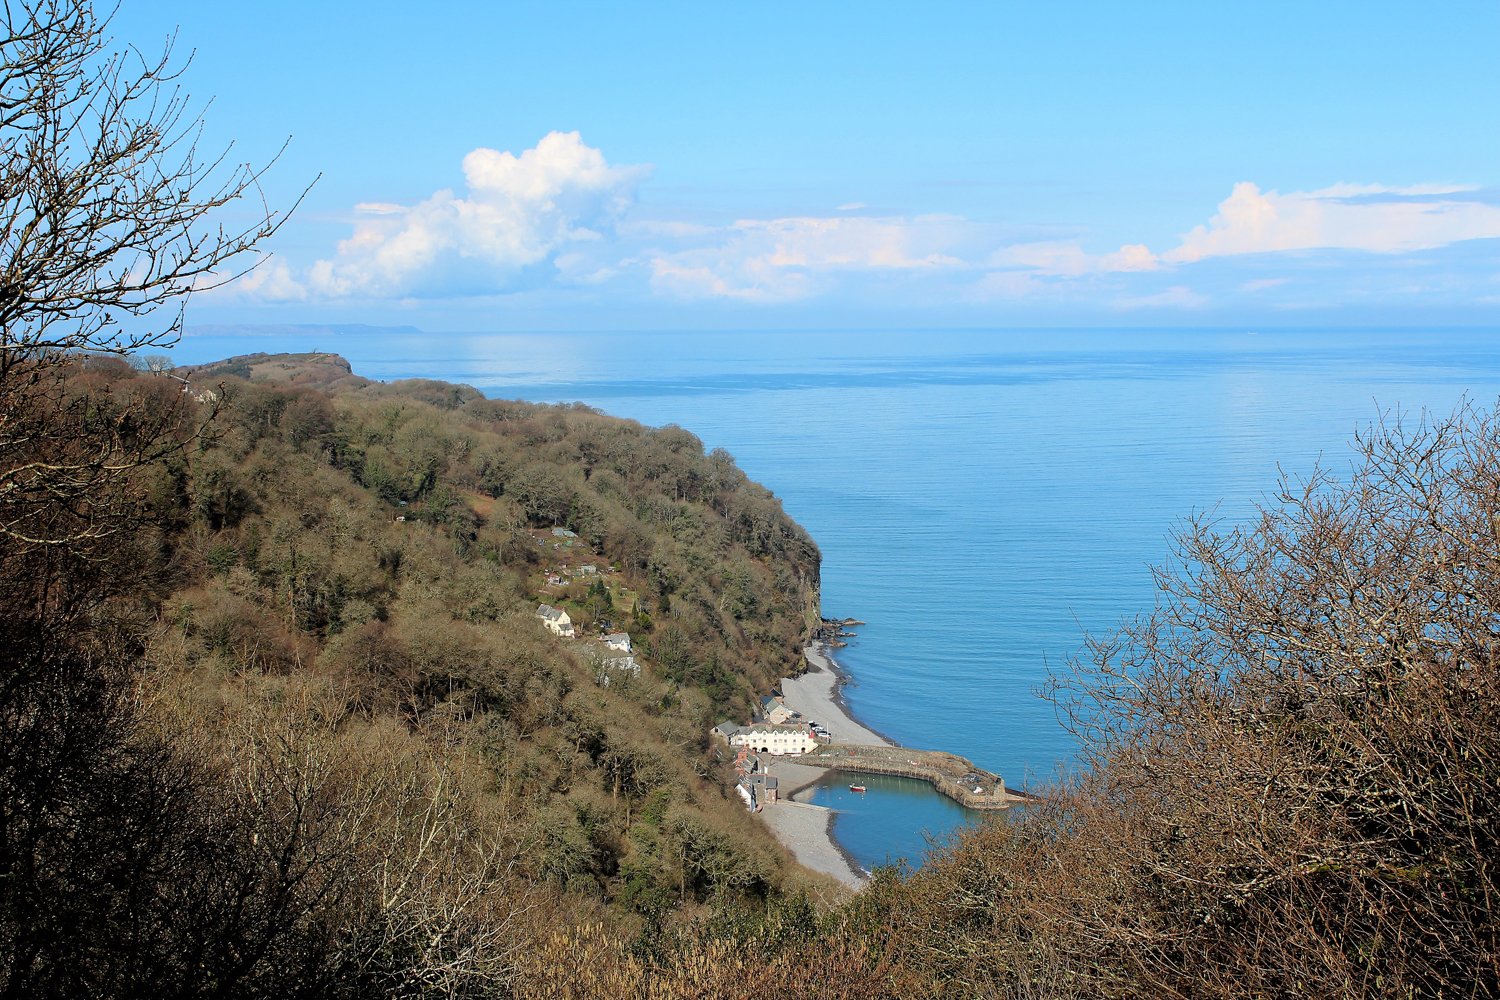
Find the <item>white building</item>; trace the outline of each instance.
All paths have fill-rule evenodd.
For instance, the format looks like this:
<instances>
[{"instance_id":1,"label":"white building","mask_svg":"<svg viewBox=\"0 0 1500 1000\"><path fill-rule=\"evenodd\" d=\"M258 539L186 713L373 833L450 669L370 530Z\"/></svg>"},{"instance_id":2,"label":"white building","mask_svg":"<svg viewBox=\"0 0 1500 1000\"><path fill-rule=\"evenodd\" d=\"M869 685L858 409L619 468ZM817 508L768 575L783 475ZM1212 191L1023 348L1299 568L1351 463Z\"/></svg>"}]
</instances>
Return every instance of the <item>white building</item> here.
<instances>
[{"instance_id":1,"label":"white building","mask_svg":"<svg viewBox=\"0 0 1500 1000\"><path fill-rule=\"evenodd\" d=\"M773 755L804 754L817 749L819 744L807 726L801 725L771 724L760 723L740 728L728 737L731 746L745 746L753 753L763 753Z\"/></svg>"},{"instance_id":2,"label":"white building","mask_svg":"<svg viewBox=\"0 0 1500 1000\"><path fill-rule=\"evenodd\" d=\"M571 638L576 635L570 616L562 610L542 603L536 613L550 631L559 636Z\"/></svg>"},{"instance_id":3,"label":"white building","mask_svg":"<svg viewBox=\"0 0 1500 1000\"><path fill-rule=\"evenodd\" d=\"M612 633L604 636L603 641L607 647L628 653L631 652L631 641L630 636L626 633L621 632L619 633Z\"/></svg>"}]
</instances>

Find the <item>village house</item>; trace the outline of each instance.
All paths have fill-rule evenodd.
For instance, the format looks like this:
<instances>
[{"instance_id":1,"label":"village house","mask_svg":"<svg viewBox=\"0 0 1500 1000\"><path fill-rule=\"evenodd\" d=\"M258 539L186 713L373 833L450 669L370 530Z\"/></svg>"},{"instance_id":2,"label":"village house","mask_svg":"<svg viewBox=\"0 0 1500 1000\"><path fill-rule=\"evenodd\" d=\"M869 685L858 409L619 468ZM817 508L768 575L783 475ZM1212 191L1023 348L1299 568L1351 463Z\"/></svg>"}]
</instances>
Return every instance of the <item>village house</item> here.
<instances>
[{"instance_id":1,"label":"village house","mask_svg":"<svg viewBox=\"0 0 1500 1000\"><path fill-rule=\"evenodd\" d=\"M787 707L781 699L773 696L766 696L761 699L760 716L763 721L772 724L781 724L796 719L800 719L800 715Z\"/></svg>"},{"instance_id":2,"label":"village house","mask_svg":"<svg viewBox=\"0 0 1500 1000\"><path fill-rule=\"evenodd\" d=\"M725 720L714 727L711 731L712 735L728 742L735 733L739 731L739 726L731 721Z\"/></svg>"},{"instance_id":3,"label":"village house","mask_svg":"<svg viewBox=\"0 0 1500 1000\"><path fill-rule=\"evenodd\" d=\"M808 753L818 748L819 742L807 726L792 724L770 724L760 723L739 729L727 739L731 746L745 746L752 753L763 753L775 756Z\"/></svg>"},{"instance_id":4,"label":"village house","mask_svg":"<svg viewBox=\"0 0 1500 1000\"><path fill-rule=\"evenodd\" d=\"M779 795L779 782L777 777L769 774L757 772L743 776L740 785L749 793L749 803L752 809L758 805L772 804L778 801Z\"/></svg>"},{"instance_id":5,"label":"village house","mask_svg":"<svg viewBox=\"0 0 1500 1000\"><path fill-rule=\"evenodd\" d=\"M626 652L631 652L631 641L628 633L618 632L608 634L603 637L603 641L607 647Z\"/></svg>"},{"instance_id":6,"label":"village house","mask_svg":"<svg viewBox=\"0 0 1500 1000\"><path fill-rule=\"evenodd\" d=\"M536 613L543 623L553 634L563 637L572 638L576 633L570 617L565 611L546 604L541 604Z\"/></svg>"}]
</instances>

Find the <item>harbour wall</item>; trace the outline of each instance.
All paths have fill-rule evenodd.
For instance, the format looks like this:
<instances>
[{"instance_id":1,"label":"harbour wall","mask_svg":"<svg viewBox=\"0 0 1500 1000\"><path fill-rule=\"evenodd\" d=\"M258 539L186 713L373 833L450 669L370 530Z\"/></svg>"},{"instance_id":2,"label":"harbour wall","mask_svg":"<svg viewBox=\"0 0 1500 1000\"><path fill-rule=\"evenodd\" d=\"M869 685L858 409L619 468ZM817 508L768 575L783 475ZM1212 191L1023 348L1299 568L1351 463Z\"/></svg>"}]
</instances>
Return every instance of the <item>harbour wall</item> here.
<instances>
[{"instance_id":1,"label":"harbour wall","mask_svg":"<svg viewBox=\"0 0 1500 1000\"><path fill-rule=\"evenodd\" d=\"M796 758L796 763L858 773L895 775L929 782L939 792L951 798L966 808L978 810L1005 809L1028 800L1028 796L1005 789L1003 778L978 768L965 758L939 751L920 751L907 748L842 745L829 745Z\"/></svg>"}]
</instances>

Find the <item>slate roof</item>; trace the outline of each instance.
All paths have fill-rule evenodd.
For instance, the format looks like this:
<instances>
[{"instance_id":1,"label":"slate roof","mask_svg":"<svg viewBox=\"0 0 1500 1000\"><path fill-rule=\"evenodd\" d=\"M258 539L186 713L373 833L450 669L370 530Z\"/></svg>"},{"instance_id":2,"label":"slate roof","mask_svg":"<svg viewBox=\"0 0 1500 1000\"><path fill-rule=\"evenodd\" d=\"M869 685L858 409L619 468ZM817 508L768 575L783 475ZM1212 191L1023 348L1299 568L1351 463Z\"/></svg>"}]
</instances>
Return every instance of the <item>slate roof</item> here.
<instances>
[{"instance_id":1,"label":"slate roof","mask_svg":"<svg viewBox=\"0 0 1500 1000\"><path fill-rule=\"evenodd\" d=\"M736 732L750 735L767 734L781 734L785 733L802 734L807 733L807 727L799 724L789 724L756 723L746 727L740 727Z\"/></svg>"}]
</instances>

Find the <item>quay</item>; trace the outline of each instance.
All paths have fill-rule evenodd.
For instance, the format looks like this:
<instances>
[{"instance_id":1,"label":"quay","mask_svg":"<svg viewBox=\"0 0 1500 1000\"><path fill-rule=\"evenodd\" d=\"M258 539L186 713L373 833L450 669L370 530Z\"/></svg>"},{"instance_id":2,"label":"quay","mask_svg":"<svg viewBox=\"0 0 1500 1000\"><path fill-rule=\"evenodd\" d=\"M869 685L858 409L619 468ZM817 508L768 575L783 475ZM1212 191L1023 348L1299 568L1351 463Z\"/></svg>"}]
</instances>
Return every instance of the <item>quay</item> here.
<instances>
[{"instance_id":1,"label":"quay","mask_svg":"<svg viewBox=\"0 0 1500 1000\"><path fill-rule=\"evenodd\" d=\"M1026 794L1007 790L1003 778L977 767L965 758L941 751L922 751L903 747L836 744L824 744L817 749L796 757L794 762L801 765L858 773L897 775L927 781L938 791L970 809L981 810L1005 809L1031 799Z\"/></svg>"}]
</instances>

